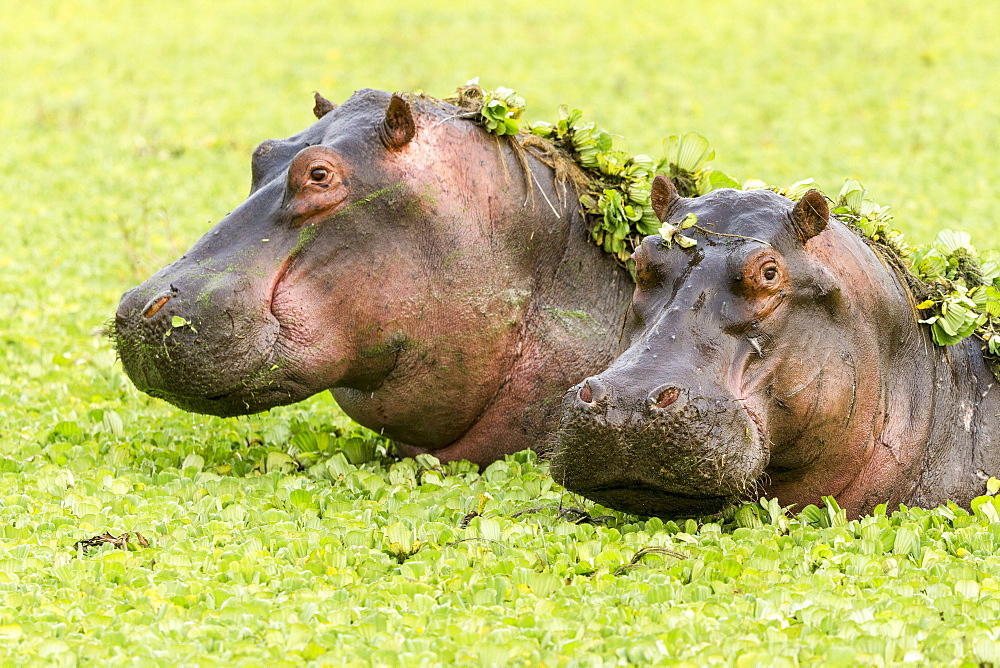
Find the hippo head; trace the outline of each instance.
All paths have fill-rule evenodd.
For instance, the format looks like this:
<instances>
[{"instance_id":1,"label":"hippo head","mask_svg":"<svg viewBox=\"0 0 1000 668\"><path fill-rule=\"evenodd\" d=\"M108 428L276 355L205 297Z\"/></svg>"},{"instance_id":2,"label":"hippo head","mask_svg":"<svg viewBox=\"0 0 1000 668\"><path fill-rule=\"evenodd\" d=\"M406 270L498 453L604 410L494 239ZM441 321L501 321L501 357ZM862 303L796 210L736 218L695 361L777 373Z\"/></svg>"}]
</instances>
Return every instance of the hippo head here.
<instances>
[{"instance_id":1,"label":"hippo head","mask_svg":"<svg viewBox=\"0 0 1000 668\"><path fill-rule=\"evenodd\" d=\"M850 442L855 411L880 400L855 371L873 363L878 336L894 336L883 327L881 335L848 314L851 310L880 308L874 299L847 300L832 272L852 274L860 292L866 293L860 259L875 261L870 250L843 225L831 219L826 199L814 190L795 203L769 190L718 190L697 198L679 198L669 181L659 176L654 183L654 206L661 220L677 223L697 217L697 225L683 231L698 242L687 249L658 235L646 238L634 254L637 283L624 335L630 345L609 368L579 384L567 393L552 475L570 489L608 506L639 514L687 515L716 512L736 498L771 491L769 485L812 465L827 466L836 492L835 444L844 460L852 458ZM835 233L842 248L826 260ZM813 498L818 489L807 489L793 499ZM892 281L879 264L881 277Z\"/></svg>"},{"instance_id":2,"label":"hippo head","mask_svg":"<svg viewBox=\"0 0 1000 668\"><path fill-rule=\"evenodd\" d=\"M537 266L552 266L537 257L547 240L560 234L526 194L523 175L507 144L462 118L461 108L427 98L362 89L339 107L317 97L315 124L289 139L264 141L253 153L251 195L180 258L122 297L112 332L125 370L139 389L191 411L226 416L251 413L301 400L324 389L334 389L338 402L351 416L413 446L433 449L456 440L492 401L523 321Z\"/></svg>"}]
</instances>

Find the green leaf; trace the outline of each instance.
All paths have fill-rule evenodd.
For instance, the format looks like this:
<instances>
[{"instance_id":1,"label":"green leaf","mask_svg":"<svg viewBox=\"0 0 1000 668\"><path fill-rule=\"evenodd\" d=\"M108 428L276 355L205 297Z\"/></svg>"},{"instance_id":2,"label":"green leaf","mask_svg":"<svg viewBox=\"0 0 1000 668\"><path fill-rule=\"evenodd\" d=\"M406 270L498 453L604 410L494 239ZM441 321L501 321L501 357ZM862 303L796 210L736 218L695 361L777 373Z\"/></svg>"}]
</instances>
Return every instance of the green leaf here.
<instances>
[{"instance_id":1,"label":"green leaf","mask_svg":"<svg viewBox=\"0 0 1000 668\"><path fill-rule=\"evenodd\" d=\"M999 490L1000 492L1000 479L991 476L987 481L986 486L988 495L996 495Z\"/></svg>"},{"instance_id":2,"label":"green leaf","mask_svg":"<svg viewBox=\"0 0 1000 668\"><path fill-rule=\"evenodd\" d=\"M793 201L798 201L808 192L818 188L816 182L812 177L799 181L781 190L780 193Z\"/></svg>"},{"instance_id":3,"label":"green leaf","mask_svg":"<svg viewBox=\"0 0 1000 668\"><path fill-rule=\"evenodd\" d=\"M704 136L694 132L688 132L678 142L676 166L683 171L693 173L702 168L706 162L714 157L714 152L710 150L710 144Z\"/></svg>"},{"instance_id":4,"label":"green leaf","mask_svg":"<svg viewBox=\"0 0 1000 668\"><path fill-rule=\"evenodd\" d=\"M706 170L708 181L708 186L705 192L708 192L724 188L742 189L741 184L734 178L718 170L712 169Z\"/></svg>"},{"instance_id":5,"label":"green leaf","mask_svg":"<svg viewBox=\"0 0 1000 668\"><path fill-rule=\"evenodd\" d=\"M274 472L289 473L298 469L298 463L290 456L286 452L272 451L267 453L264 464L264 472Z\"/></svg>"},{"instance_id":6,"label":"green leaf","mask_svg":"<svg viewBox=\"0 0 1000 668\"><path fill-rule=\"evenodd\" d=\"M944 229L940 231L935 238L934 244L941 248L947 253L953 253L958 250L972 251L974 254L974 249L971 244L971 237L967 232Z\"/></svg>"},{"instance_id":7,"label":"green leaf","mask_svg":"<svg viewBox=\"0 0 1000 668\"><path fill-rule=\"evenodd\" d=\"M845 181L838 198L840 205L846 207L849 212L860 215L862 203L867 192L863 187L860 182L855 179L849 179Z\"/></svg>"}]
</instances>

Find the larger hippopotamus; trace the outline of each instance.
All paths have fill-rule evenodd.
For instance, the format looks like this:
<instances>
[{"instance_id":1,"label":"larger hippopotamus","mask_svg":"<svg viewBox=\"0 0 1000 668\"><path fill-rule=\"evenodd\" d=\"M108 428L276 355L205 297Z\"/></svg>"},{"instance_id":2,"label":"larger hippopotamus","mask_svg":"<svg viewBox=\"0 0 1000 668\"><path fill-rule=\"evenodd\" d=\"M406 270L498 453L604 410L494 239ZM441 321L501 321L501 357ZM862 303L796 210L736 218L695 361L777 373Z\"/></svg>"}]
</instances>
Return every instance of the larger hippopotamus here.
<instances>
[{"instance_id":1,"label":"larger hippopotamus","mask_svg":"<svg viewBox=\"0 0 1000 668\"><path fill-rule=\"evenodd\" d=\"M611 362L632 286L628 272L589 240L589 228L581 212L572 162L554 147L522 136L497 138L469 119L465 109L429 98L362 89L339 107L317 97L316 123L288 139L265 141L253 153L251 194L183 256L122 297L112 332L125 370L139 389L190 411L226 416L258 412L330 389L343 410L356 421L395 440L404 454L430 452L445 460L464 458L482 464L536 444L554 426L564 389Z\"/></svg>"},{"instance_id":2,"label":"larger hippopotamus","mask_svg":"<svg viewBox=\"0 0 1000 668\"><path fill-rule=\"evenodd\" d=\"M653 201L659 218L674 223L696 216L697 224L685 231L697 244L685 249L658 236L647 237L635 253L637 283L625 335L630 347L605 370L575 386L567 396L552 473L568 488L608 506L637 514L679 516L714 512L738 498L776 497L783 505L817 503L823 495L833 495L851 517L866 513L879 503L933 506L950 499L967 506L990 475L1000 475L1000 388L984 360L981 341L970 339L946 348L934 345L927 327L920 325L903 266L830 215L825 197L813 190L796 203L767 190L719 190L698 198L680 198L668 180L656 178Z\"/></svg>"}]
</instances>

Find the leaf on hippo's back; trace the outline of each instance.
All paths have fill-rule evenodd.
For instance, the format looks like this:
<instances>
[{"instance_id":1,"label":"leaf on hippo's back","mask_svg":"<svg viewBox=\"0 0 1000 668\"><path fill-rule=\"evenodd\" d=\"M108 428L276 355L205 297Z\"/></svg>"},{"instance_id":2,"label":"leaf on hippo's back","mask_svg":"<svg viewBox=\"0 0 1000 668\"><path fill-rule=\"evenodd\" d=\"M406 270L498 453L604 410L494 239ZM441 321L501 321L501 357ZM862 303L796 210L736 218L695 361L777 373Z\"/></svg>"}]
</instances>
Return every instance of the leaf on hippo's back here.
<instances>
[{"instance_id":1,"label":"leaf on hippo's back","mask_svg":"<svg viewBox=\"0 0 1000 668\"><path fill-rule=\"evenodd\" d=\"M947 332L941 325L941 320L938 316L933 318L919 321L931 325L932 338L936 345L943 346L953 345L961 341L963 337Z\"/></svg>"},{"instance_id":2,"label":"leaf on hippo's back","mask_svg":"<svg viewBox=\"0 0 1000 668\"><path fill-rule=\"evenodd\" d=\"M710 148L710 144L707 138L695 132L689 132L681 137L670 137L664 142L665 154L669 160L671 153L670 148L676 147L676 160L673 164L683 172L694 173L701 169L709 160L713 159L715 154Z\"/></svg>"},{"instance_id":3,"label":"leaf on hippo's back","mask_svg":"<svg viewBox=\"0 0 1000 668\"><path fill-rule=\"evenodd\" d=\"M556 129L554 125L545 121L540 121L529 124L530 131L537 136L545 138L551 138L556 134Z\"/></svg>"},{"instance_id":4,"label":"leaf on hippo's back","mask_svg":"<svg viewBox=\"0 0 1000 668\"><path fill-rule=\"evenodd\" d=\"M779 189L778 193L791 200L796 201L800 200L805 194L812 190L819 189L814 178L807 178L792 184L784 188Z\"/></svg>"},{"instance_id":5,"label":"leaf on hippo's back","mask_svg":"<svg viewBox=\"0 0 1000 668\"><path fill-rule=\"evenodd\" d=\"M838 196L838 205L847 208L852 214L861 215L861 207L867 191L857 179L847 179L844 184Z\"/></svg>"},{"instance_id":6,"label":"leaf on hippo's back","mask_svg":"<svg viewBox=\"0 0 1000 668\"><path fill-rule=\"evenodd\" d=\"M741 189L741 184L735 179L727 174L716 169L709 168L704 170L699 178L698 189L700 193L705 193L724 188Z\"/></svg>"},{"instance_id":7,"label":"leaf on hippo's back","mask_svg":"<svg viewBox=\"0 0 1000 668\"><path fill-rule=\"evenodd\" d=\"M878 219L891 218L888 214L890 207L886 206L881 206L875 202L869 199L866 199L861 202L860 209L860 215L873 221L885 222Z\"/></svg>"},{"instance_id":8,"label":"leaf on hippo's back","mask_svg":"<svg viewBox=\"0 0 1000 668\"><path fill-rule=\"evenodd\" d=\"M997 292L992 286L983 285L972 288L967 295L976 309L981 313L985 313L988 315L994 315L990 311L990 305L991 301L995 301Z\"/></svg>"},{"instance_id":9,"label":"leaf on hippo's back","mask_svg":"<svg viewBox=\"0 0 1000 668\"><path fill-rule=\"evenodd\" d=\"M990 354L994 356L1000 356L1000 336L992 335L987 340L987 347Z\"/></svg>"},{"instance_id":10,"label":"leaf on hippo's back","mask_svg":"<svg viewBox=\"0 0 1000 668\"><path fill-rule=\"evenodd\" d=\"M686 249L697 245L697 240L683 235L676 235L675 240L679 247Z\"/></svg>"},{"instance_id":11,"label":"leaf on hippo's back","mask_svg":"<svg viewBox=\"0 0 1000 668\"><path fill-rule=\"evenodd\" d=\"M947 260L939 249L927 247L929 248L919 250L914 253L911 259L912 266L919 279L926 281L930 281L943 277L948 268L948 264Z\"/></svg>"},{"instance_id":12,"label":"leaf on hippo's back","mask_svg":"<svg viewBox=\"0 0 1000 668\"><path fill-rule=\"evenodd\" d=\"M1000 278L1000 262L994 259L981 259L979 267L985 284L995 284Z\"/></svg>"},{"instance_id":13,"label":"leaf on hippo's back","mask_svg":"<svg viewBox=\"0 0 1000 668\"><path fill-rule=\"evenodd\" d=\"M959 340L972 333L978 323L978 314L966 304L959 301L953 301L949 300L944 303L942 310L942 316L933 324L939 327L951 337L958 337Z\"/></svg>"},{"instance_id":14,"label":"leaf on hippo's back","mask_svg":"<svg viewBox=\"0 0 1000 668\"><path fill-rule=\"evenodd\" d=\"M747 190L764 189L768 188L768 184L760 179L749 179L744 181L741 187L742 190Z\"/></svg>"},{"instance_id":15,"label":"leaf on hippo's back","mask_svg":"<svg viewBox=\"0 0 1000 668\"><path fill-rule=\"evenodd\" d=\"M178 315L174 315L171 319L171 327L174 328L189 327L193 332L198 333L192 322ZM169 334L169 329L167 333Z\"/></svg>"},{"instance_id":16,"label":"leaf on hippo's back","mask_svg":"<svg viewBox=\"0 0 1000 668\"><path fill-rule=\"evenodd\" d=\"M954 253L956 250L963 249L974 254L975 250L971 243L971 237L967 232L961 231L955 231L948 229L940 231L935 237L934 244L940 247L948 253Z\"/></svg>"}]
</instances>

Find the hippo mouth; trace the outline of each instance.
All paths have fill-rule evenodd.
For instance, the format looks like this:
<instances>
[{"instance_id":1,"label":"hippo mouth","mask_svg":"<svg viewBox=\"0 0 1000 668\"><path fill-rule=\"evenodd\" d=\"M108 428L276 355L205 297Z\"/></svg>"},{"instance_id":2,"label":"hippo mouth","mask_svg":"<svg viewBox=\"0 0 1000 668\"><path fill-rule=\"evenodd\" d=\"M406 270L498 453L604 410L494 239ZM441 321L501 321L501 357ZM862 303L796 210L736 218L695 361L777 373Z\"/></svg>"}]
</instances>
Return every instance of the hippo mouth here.
<instances>
[{"instance_id":1,"label":"hippo mouth","mask_svg":"<svg viewBox=\"0 0 1000 668\"><path fill-rule=\"evenodd\" d=\"M570 490L608 507L638 515L672 517L687 517L714 514L756 489L769 456L758 420L724 394L720 393L706 396L677 394L666 409L651 408L646 399L590 402L571 394L564 403L564 412L552 467L554 478Z\"/></svg>"},{"instance_id":2,"label":"hippo mouth","mask_svg":"<svg viewBox=\"0 0 1000 668\"><path fill-rule=\"evenodd\" d=\"M667 491L658 486L645 484L606 484L587 488L579 488L574 490L581 495L604 506L635 515L648 516L674 517L679 518L716 514L739 499L731 495L701 495Z\"/></svg>"},{"instance_id":3,"label":"hippo mouth","mask_svg":"<svg viewBox=\"0 0 1000 668\"><path fill-rule=\"evenodd\" d=\"M210 396L190 394L156 388L143 388L146 393L188 411L222 417L230 417L262 412L279 405L285 405L302 400L302 393L296 388L290 387L288 378L269 380L259 376L256 383L244 382L225 391Z\"/></svg>"}]
</instances>

